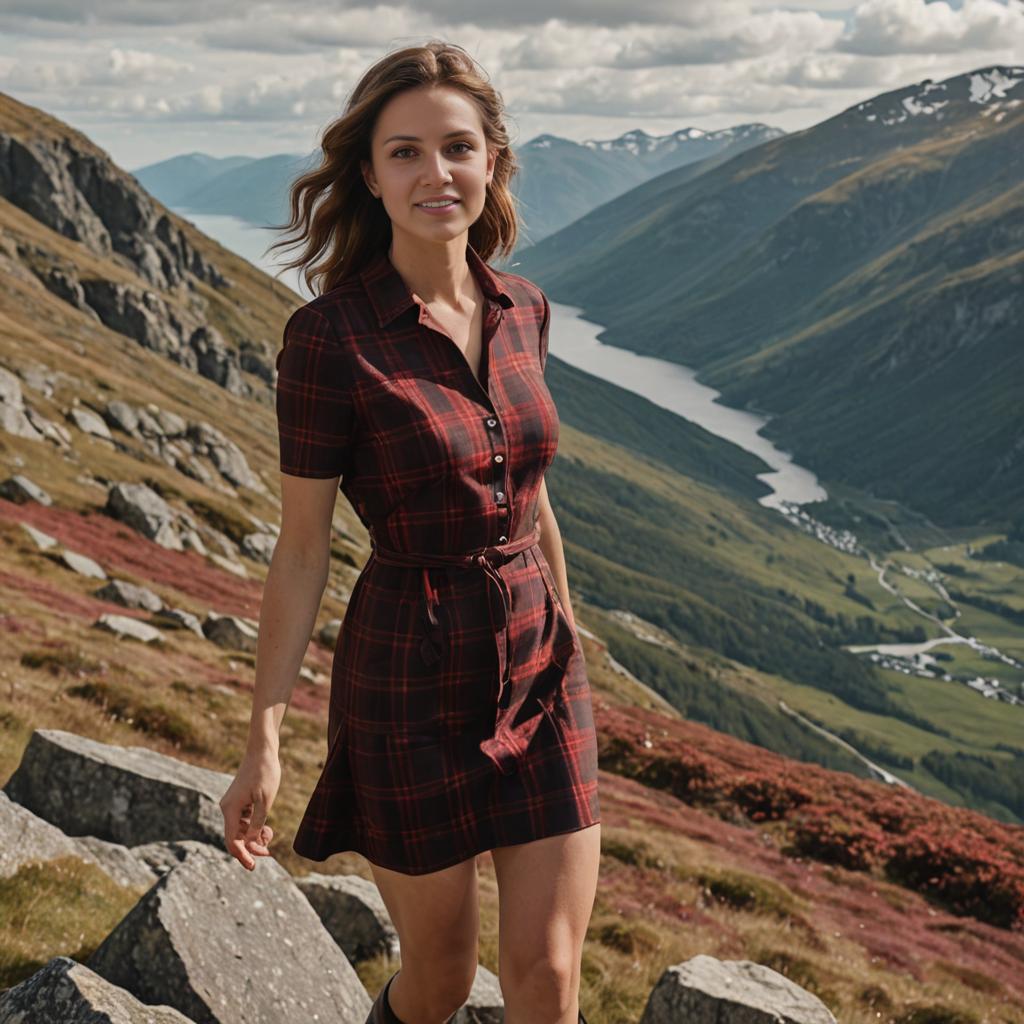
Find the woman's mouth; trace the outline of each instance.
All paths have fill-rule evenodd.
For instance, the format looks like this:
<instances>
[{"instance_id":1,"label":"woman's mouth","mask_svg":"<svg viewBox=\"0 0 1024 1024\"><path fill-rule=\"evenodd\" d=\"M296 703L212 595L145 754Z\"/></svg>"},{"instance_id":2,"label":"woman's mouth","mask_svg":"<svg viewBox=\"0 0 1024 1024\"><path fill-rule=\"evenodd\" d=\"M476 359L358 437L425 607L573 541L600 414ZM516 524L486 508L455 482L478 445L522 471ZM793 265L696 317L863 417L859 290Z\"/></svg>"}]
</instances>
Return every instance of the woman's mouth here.
<instances>
[{"instance_id":1,"label":"woman's mouth","mask_svg":"<svg viewBox=\"0 0 1024 1024\"><path fill-rule=\"evenodd\" d=\"M437 215L447 214L461 204L458 200L451 200L436 204L432 203L420 204L415 204L417 208L428 214Z\"/></svg>"}]
</instances>

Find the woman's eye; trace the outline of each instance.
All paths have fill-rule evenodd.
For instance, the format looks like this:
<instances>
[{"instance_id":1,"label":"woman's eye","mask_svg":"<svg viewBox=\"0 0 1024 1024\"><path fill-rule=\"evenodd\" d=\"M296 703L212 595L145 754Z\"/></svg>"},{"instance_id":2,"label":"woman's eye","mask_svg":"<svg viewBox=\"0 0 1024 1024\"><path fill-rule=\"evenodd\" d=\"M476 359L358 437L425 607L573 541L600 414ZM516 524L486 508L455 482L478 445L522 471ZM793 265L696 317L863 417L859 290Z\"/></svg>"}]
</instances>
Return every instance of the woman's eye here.
<instances>
[{"instance_id":1,"label":"woman's eye","mask_svg":"<svg viewBox=\"0 0 1024 1024\"><path fill-rule=\"evenodd\" d=\"M392 155L395 157L401 157L403 153L412 152L411 147L403 147L398 150L394 151ZM464 142L458 142L453 144L453 146L465 146L468 151L472 151L472 145Z\"/></svg>"}]
</instances>

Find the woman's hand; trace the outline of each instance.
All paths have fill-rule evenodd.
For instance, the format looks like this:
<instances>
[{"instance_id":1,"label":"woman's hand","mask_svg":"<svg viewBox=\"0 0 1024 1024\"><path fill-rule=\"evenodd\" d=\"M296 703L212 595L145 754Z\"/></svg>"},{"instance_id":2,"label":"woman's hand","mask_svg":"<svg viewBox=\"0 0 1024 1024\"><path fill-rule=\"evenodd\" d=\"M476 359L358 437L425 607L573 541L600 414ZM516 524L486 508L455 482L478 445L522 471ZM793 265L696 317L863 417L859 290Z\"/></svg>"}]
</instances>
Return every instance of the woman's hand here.
<instances>
[{"instance_id":1,"label":"woman's hand","mask_svg":"<svg viewBox=\"0 0 1024 1024\"><path fill-rule=\"evenodd\" d=\"M270 856L269 845L273 837L273 829L265 822L280 785L281 769L277 750L270 746L247 751L236 776L219 802L224 818L224 831L226 848L249 872L255 869L255 856Z\"/></svg>"}]
</instances>

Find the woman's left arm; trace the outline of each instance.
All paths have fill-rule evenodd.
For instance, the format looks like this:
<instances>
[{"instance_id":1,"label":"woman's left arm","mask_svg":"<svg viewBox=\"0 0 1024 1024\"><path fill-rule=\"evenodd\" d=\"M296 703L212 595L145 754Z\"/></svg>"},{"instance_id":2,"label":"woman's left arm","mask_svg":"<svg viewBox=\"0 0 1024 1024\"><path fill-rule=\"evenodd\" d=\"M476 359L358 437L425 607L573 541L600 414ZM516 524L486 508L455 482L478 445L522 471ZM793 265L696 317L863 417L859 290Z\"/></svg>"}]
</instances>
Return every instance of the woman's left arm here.
<instances>
[{"instance_id":1,"label":"woman's left arm","mask_svg":"<svg viewBox=\"0 0 1024 1024\"><path fill-rule=\"evenodd\" d=\"M575 631L575 622L569 599L569 592L563 546L559 528L549 501L546 486L546 481L542 480L539 492L539 507L537 524L540 530L539 544L552 571L565 614Z\"/></svg>"}]
</instances>

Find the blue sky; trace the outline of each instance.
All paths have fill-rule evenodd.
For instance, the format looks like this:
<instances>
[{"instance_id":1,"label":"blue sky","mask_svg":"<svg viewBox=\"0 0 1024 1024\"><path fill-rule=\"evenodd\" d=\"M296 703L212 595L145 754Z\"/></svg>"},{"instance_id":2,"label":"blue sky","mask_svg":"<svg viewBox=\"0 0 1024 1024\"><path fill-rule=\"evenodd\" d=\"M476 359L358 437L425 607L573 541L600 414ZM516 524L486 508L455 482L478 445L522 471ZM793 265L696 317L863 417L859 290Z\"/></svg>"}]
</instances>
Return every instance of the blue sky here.
<instances>
[{"instance_id":1,"label":"blue sky","mask_svg":"<svg viewBox=\"0 0 1024 1024\"><path fill-rule=\"evenodd\" d=\"M926 78L939 79L994 63L1018 63L1024 51L1024 0L879 0L775 3L764 0L524 0L515 4L420 0L409 6L318 2L232 4L217 0L5 0L0 5L0 89L79 128L128 169L184 152L254 156L311 150L364 70L390 50L438 37L462 44L481 64L505 99L514 146L546 131L575 140L611 138L638 127L657 135L693 126L709 130L757 120L791 131L810 126L869 96Z\"/></svg>"}]
</instances>

